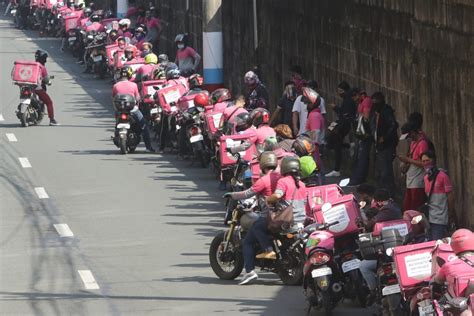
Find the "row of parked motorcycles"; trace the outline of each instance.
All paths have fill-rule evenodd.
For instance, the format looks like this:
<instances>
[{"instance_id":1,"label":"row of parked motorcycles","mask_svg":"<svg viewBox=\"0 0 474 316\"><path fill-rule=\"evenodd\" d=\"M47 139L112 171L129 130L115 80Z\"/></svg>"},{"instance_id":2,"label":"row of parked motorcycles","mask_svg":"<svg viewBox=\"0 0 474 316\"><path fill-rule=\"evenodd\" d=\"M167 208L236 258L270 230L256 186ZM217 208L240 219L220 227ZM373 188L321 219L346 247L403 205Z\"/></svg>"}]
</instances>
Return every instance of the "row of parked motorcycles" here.
<instances>
[{"instance_id":1,"label":"row of parked motorcycles","mask_svg":"<svg viewBox=\"0 0 474 316\"><path fill-rule=\"evenodd\" d=\"M429 226L423 214L416 211L406 211L402 220L377 223L372 233L364 232L361 224L363 215L362 207L353 194L345 194L343 188L348 183L342 180L339 185L307 186L306 223L271 235L278 260L258 259L257 264L262 270L276 273L285 285L302 285L308 304L308 312L317 308L331 316L337 306L347 298L366 308L369 291L359 269L362 260L376 261L377 288L376 293L377 315L460 315L473 308L474 276L470 273L461 286L448 285L443 298L433 298L428 282L444 263L454 256L448 241L427 241ZM207 167L211 161L221 179L229 180L234 191L246 190L260 175L257 158L249 150L232 155L225 149L245 141L240 135L224 135L224 106L217 110L216 103L229 102L229 97L222 99L217 92L209 97L208 91L194 90L190 85L190 78L200 80L200 75L188 78L174 76L156 80L147 80L139 82L141 96L140 109L156 136L173 148L182 149L184 135L187 150L202 167ZM139 58L131 62L119 62L121 50L114 44L106 45L106 33L86 33L71 17L70 13L63 15L56 6L33 11L40 24L34 23L41 31L54 36L66 36L68 45L73 54L85 50L86 61L99 77L113 77L125 66L135 71L145 63ZM239 201L227 201L224 223L228 226L227 230L217 234L210 245L209 256L211 267L219 278L229 280L237 278L243 270L242 242L260 210L258 198ZM114 102L119 139L116 143L122 154L134 152L140 142L142 131L130 111L136 106L133 100L125 98ZM28 63L19 63L14 70L16 81L20 87L23 106L33 120L40 121L45 108L37 100L28 102L34 95L29 87L38 82L38 78L20 83L26 73L35 72ZM115 20L102 15L102 20L107 26Z\"/></svg>"}]
</instances>

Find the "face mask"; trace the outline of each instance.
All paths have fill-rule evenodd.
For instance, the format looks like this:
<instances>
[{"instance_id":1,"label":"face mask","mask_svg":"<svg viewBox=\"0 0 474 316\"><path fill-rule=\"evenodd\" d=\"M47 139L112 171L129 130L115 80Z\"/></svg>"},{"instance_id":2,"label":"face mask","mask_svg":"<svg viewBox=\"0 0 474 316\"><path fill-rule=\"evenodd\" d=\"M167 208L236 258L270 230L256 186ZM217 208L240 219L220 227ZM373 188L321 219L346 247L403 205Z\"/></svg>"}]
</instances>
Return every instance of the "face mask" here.
<instances>
[{"instance_id":1,"label":"face mask","mask_svg":"<svg viewBox=\"0 0 474 316\"><path fill-rule=\"evenodd\" d=\"M388 201L375 201L375 203L376 207L380 209L381 208L384 206L386 206L388 203Z\"/></svg>"},{"instance_id":2,"label":"face mask","mask_svg":"<svg viewBox=\"0 0 474 316\"><path fill-rule=\"evenodd\" d=\"M177 45L178 49L183 49L184 48L184 44L179 44Z\"/></svg>"},{"instance_id":3,"label":"face mask","mask_svg":"<svg viewBox=\"0 0 474 316\"><path fill-rule=\"evenodd\" d=\"M143 53L146 54L150 53L151 51L147 49L148 50L143 50Z\"/></svg>"},{"instance_id":4,"label":"face mask","mask_svg":"<svg viewBox=\"0 0 474 316\"><path fill-rule=\"evenodd\" d=\"M427 163L423 163L423 167L425 170L427 172L433 168L434 166L432 162L425 162Z\"/></svg>"}]
</instances>

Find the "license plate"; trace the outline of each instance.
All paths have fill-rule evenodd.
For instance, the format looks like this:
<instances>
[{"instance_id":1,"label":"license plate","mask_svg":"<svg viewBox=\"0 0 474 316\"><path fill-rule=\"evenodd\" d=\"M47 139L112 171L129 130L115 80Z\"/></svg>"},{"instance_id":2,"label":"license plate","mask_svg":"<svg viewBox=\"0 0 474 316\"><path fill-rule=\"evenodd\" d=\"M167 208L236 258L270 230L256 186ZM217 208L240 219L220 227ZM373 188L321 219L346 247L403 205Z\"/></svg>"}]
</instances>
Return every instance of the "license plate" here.
<instances>
[{"instance_id":1,"label":"license plate","mask_svg":"<svg viewBox=\"0 0 474 316\"><path fill-rule=\"evenodd\" d=\"M313 278L321 277L324 276L328 275L332 275L332 271L331 268L327 267L323 267L325 268L314 269L311 273Z\"/></svg>"},{"instance_id":2,"label":"license plate","mask_svg":"<svg viewBox=\"0 0 474 316\"><path fill-rule=\"evenodd\" d=\"M22 104L29 104L27 105L31 104L31 99L21 99L20 102Z\"/></svg>"},{"instance_id":3,"label":"license plate","mask_svg":"<svg viewBox=\"0 0 474 316\"><path fill-rule=\"evenodd\" d=\"M203 139L203 135L199 134L200 135L197 135L190 137L190 142L193 143L200 141L204 140Z\"/></svg>"},{"instance_id":4,"label":"license plate","mask_svg":"<svg viewBox=\"0 0 474 316\"><path fill-rule=\"evenodd\" d=\"M360 265L360 260L358 259L355 259L342 263L342 269L343 273L344 273L357 269L359 269Z\"/></svg>"},{"instance_id":5,"label":"license plate","mask_svg":"<svg viewBox=\"0 0 474 316\"><path fill-rule=\"evenodd\" d=\"M434 315L434 309L431 300L427 299L418 303L418 307L419 315L422 316L429 316Z\"/></svg>"},{"instance_id":6,"label":"license plate","mask_svg":"<svg viewBox=\"0 0 474 316\"><path fill-rule=\"evenodd\" d=\"M154 114L158 113L158 108L153 108L150 110L150 114Z\"/></svg>"},{"instance_id":7,"label":"license plate","mask_svg":"<svg viewBox=\"0 0 474 316\"><path fill-rule=\"evenodd\" d=\"M76 37L69 37L68 40L71 41L75 41L76 39Z\"/></svg>"},{"instance_id":8,"label":"license plate","mask_svg":"<svg viewBox=\"0 0 474 316\"><path fill-rule=\"evenodd\" d=\"M99 56L95 56L93 57L93 61L96 62L102 61L102 57L100 54Z\"/></svg>"},{"instance_id":9,"label":"license plate","mask_svg":"<svg viewBox=\"0 0 474 316\"><path fill-rule=\"evenodd\" d=\"M130 129L130 124L126 123L121 123L117 124L117 129Z\"/></svg>"},{"instance_id":10,"label":"license plate","mask_svg":"<svg viewBox=\"0 0 474 316\"><path fill-rule=\"evenodd\" d=\"M400 293L400 289L399 284L393 284L395 285L385 286L382 290L382 295L385 296L393 294Z\"/></svg>"}]
</instances>

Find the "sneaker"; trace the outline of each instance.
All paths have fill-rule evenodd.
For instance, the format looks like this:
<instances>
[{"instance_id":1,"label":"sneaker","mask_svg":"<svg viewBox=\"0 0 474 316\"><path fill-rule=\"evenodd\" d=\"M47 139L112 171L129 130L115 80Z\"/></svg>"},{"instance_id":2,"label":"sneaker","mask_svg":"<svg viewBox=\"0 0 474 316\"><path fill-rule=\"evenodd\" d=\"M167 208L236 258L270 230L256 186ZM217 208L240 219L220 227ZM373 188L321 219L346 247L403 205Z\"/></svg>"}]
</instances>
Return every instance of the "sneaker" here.
<instances>
[{"instance_id":1,"label":"sneaker","mask_svg":"<svg viewBox=\"0 0 474 316\"><path fill-rule=\"evenodd\" d=\"M147 152L155 153L156 152L154 148L152 147L148 147L147 149L146 147Z\"/></svg>"},{"instance_id":2,"label":"sneaker","mask_svg":"<svg viewBox=\"0 0 474 316\"><path fill-rule=\"evenodd\" d=\"M60 125L55 119L51 119L49 125L52 126L59 126Z\"/></svg>"},{"instance_id":3,"label":"sneaker","mask_svg":"<svg viewBox=\"0 0 474 316\"><path fill-rule=\"evenodd\" d=\"M338 171L337 171L334 170L330 172L325 175L327 177L340 177L341 175L342 174Z\"/></svg>"},{"instance_id":4,"label":"sneaker","mask_svg":"<svg viewBox=\"0 0 474 316\"><path fill-rule=\"evenodd\" d=\"M276 253L273 251L269 251L271 252L264 252L256 255L256 258L259 259L263 259L276 260Z\"/></svg>"},{"instance_id":5,"label":"sneaker","mask_svg":"<svg viewBox=\"0 0 474 316\"><path fill-rule=\"evenodd\" d=\"M244 274L244 275L239 283L239 285L245 285L249 283L254 280L258 279L258 277L257 273L253 270L251 272Z\"/></svg>"}]
</instances>

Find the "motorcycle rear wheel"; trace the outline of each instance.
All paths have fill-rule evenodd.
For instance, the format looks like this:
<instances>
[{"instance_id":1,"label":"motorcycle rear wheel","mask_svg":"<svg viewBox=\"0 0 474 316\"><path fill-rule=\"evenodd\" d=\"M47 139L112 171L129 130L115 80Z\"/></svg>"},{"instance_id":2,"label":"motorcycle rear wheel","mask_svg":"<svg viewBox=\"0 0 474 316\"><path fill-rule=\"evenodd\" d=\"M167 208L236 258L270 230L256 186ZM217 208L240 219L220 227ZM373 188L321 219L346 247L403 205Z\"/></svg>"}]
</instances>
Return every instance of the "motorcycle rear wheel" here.
<instances>
[{"instance_id":1,"label":"motorcycle rear wheel","mask_svg":"<svg viewBox=\"0 0 474 316\"><path fill-rule=\"evenodd\" d=\"M127 138L125 137L121 137L119 138L120 144L120 150L121 154L127 154Z\"/></svg>"},{"instance_id":2,"label":"motorcycle rear wheel","mask_svg":"<svg viewBox=\"0 0 474 316\"><path fill-rule=\"evenodd\" d=\"M24 127L28 127L29 125L28 121L30 117L29 111L28 108L25 112L20 114L21 115L20 118L21 126Z\"/></svg>"},{"instance_id":3,"label":"motorcycle rear wheel","mask_svg":"<svg viewBox=\"0 0 474 316\"><path fill-rule=\"evenodd\" d=\"M217 235L216 235L212 241L209 252L209 256L211 267L214 272L220 279L227 280L233 280L239 276L243 269L244 263L243 256L239 248L230 241L230 243L228 251L231 251L233 256L233 262L229 264L230 270L226 270L222 267L227 262L222 262L219 258L221 255L222 249L224 245L225 236L226 232L221 232Z\"/></svg>"}]
</instances>

